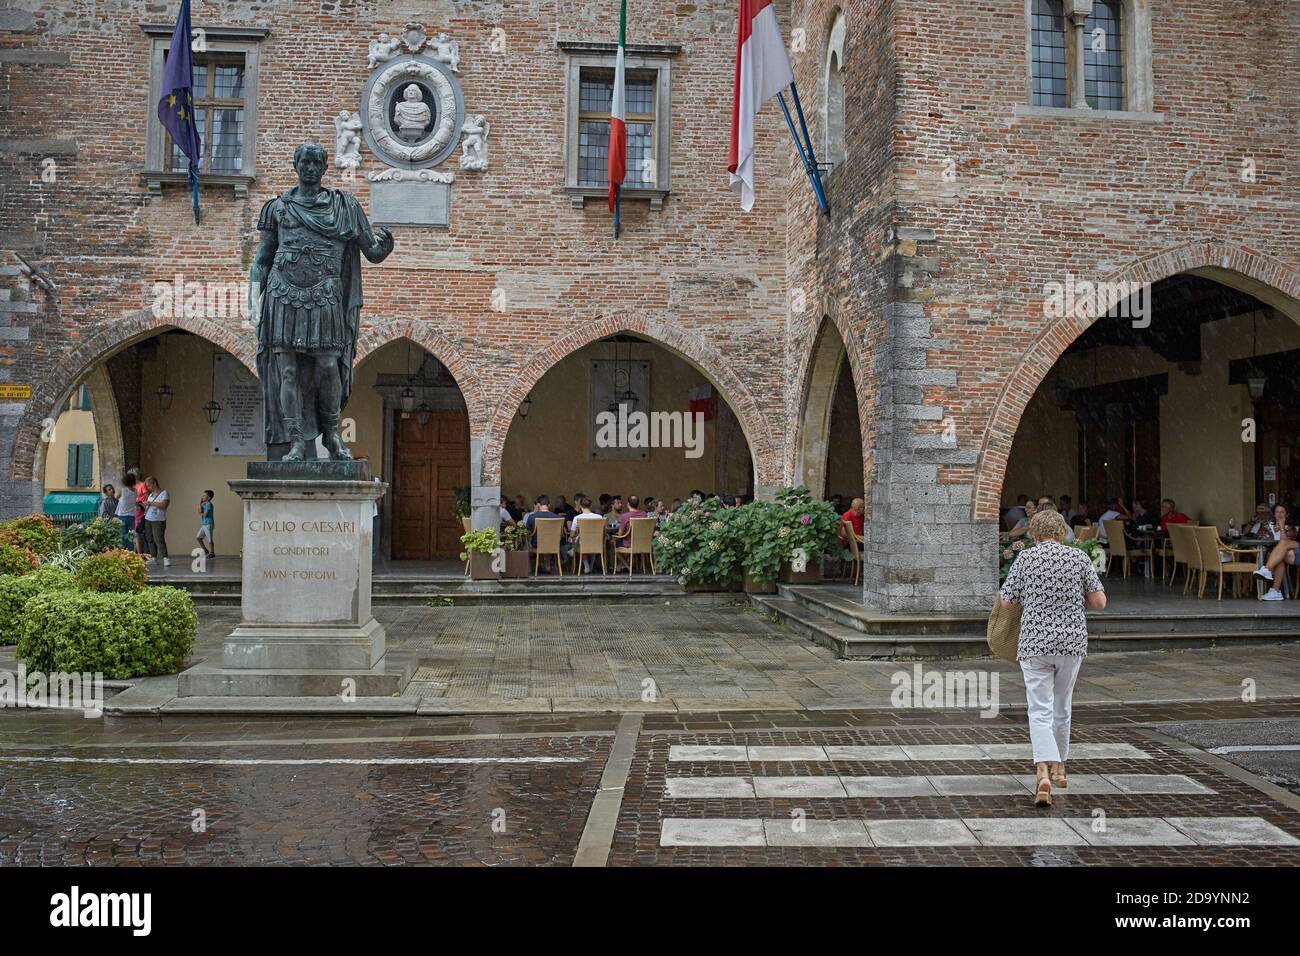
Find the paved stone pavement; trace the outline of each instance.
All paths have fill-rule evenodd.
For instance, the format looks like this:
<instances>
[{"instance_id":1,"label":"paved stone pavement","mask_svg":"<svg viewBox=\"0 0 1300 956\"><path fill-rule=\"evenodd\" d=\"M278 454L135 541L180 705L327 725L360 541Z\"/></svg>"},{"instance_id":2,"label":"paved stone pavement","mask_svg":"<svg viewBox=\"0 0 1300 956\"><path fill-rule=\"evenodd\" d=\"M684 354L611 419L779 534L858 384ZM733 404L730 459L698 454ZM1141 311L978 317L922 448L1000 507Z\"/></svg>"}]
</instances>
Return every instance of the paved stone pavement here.
<instances>
[{"instance_id":1,"label":"paved stone pavement","mask_svg":"<svg viewBox=\"0 0 1300 956\"><path fill-rule=\"evenodd\" d=\"M1205 720L1233 726L1297 724L1300 700L1077 708L1068 788L1048 811L1032 808L1024 716L1004 713L986 720L958 711L751 712L325 720L87 719L63 712L0 711L0 865L659 865L1300 865L1300 799L1224 761L1163 735L1159 728Z\"/></svg>"},{"instance_id":2,"label":"paved stone pavement","mask_svg":"<svg viewBox=\"0 0 1300 956\"><path fill-rule=\"evenodd\" d=\"M702 607L674 604L661 606L379 607L375 613L387 629L390 650L416 652L420 666L402 701L420 712L569 712L599 710L643 712L889 708L899 672L916 675L912 662L838 661L830 651L796 635L747 606ZM1233 699L1242 696L1244 683L1261 699L1300 695L1300 643L1174 651L1094 655L1085 665L1074 697L1078 703ZM923 674L937 670L996 673L1002 706L1024 706L1023 686L1017 665L989 659L923 663ZM204 607L195 659L220 657L221 639L238 623L238 608ZM159 701L175 695L175 678L154 678Z\"/></svg>"}]
</instances>

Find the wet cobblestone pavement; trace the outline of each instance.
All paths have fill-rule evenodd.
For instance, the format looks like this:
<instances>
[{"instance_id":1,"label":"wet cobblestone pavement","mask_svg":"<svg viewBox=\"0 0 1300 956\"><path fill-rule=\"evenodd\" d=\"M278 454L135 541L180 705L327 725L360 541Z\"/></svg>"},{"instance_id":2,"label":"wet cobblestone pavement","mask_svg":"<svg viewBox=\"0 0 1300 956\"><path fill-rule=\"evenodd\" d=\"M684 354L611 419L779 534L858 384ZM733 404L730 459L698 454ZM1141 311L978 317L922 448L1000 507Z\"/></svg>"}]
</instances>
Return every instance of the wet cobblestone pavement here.
<instances>
[{"instance_id":1,"label":"wet cobblestone pavement","mask_svg":"<svg viewBox=\"0 0 1300 956\"><path fill-rule=\"evenodd\" d=\"M92 720L56 712L0 711L0 865L572 865L584 845L605 865L1131 865L1300 866L1300 799L1158 733L1160 721L1276 722L1300 715L1300 700L1249 704L1169 704L1142 708L1082 707L1076 710L1071 786L1046 812L1031 806L1023 713L1007 712L987 721L961 711L809 712L428 718L401 720ZM602 837L598 791L621 794ZM611 779L620 745L626 747L625 778Z\"/></svg>"}]
</instances>

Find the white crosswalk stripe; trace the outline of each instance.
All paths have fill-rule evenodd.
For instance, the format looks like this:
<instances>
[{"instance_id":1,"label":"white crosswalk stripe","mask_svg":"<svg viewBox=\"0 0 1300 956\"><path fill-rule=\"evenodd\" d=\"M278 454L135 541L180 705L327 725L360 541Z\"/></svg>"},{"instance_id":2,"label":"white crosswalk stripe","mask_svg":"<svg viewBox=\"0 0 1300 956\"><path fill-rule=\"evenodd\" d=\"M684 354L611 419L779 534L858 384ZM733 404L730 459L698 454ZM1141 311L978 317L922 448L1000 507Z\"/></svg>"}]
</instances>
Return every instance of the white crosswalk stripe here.
<instances>
[{"instance_id":1,"label":"white crosswalk stripe","mask_svg":"<svg viewBox=\"0 0 1300 956\"><path fill-rule=\"evenodd\" d=\"M1299 840L1260 817L1146 817L1097 819L1091 818L1025 818L838 820L834 821L772 818L710 819L667 818L661 823L661 846L737 847L796 846L852 847L1037 846L1227 846L1240 845L1300 846Z\"/></svg>"},{"instance_id":2,"label":"white crosswalk stripe","mask_svg":"<svg viewBox=\"0 0 1300 956\"><path fill-rule=\"evenodd\" d=\"M670 747L668 762L778 762L864 761L883 762L936 761L1033 760L1029 744L987 744L911 745L892 745L796 746L674 745ZM1115 759L1138 760L1152 759L1148 753L1127 743L1078 743L1069 748L1070 761Z\"/></svg>"},{"instance_id":3,"label":"white crosswalk stripe","mask_svg":"<svg viewBox=\"0 0 1300 956\"><path fill-rule=\"evenodd\" d=\"M876 776L835 776L670 777L665 780L665 795L671 799L716 798L799 798L980 796L1023 795L1034 791L1034 775L989 774L980 775ZM1214 794L1216 790L1182 774L1076 774L1070 776L1068 789L1056 791L1058 795L1132 794L1136 795L1181 794Z\"/></svg>"},{"instance_id":4,"label":"white crosswalk stripe","mask_svg":"<svg viewBox=\"0 0 1300 956\"><path fill-rule=\"evenodd\" d=\"M1032 763L1029 743L983 743L793 746L757 745L670 745L663 795L680 813L692 801L721 799L811 801L789 817L692 818L669 815L661 820L660 844L665 847L894 847L1095 847L1300 846L1300 840L1260 816L1124 816L1094 812L1107 807L1104 798L1162 795L1193 798L1218 794L1206 781L1183 773L1139 773L1090 767L1088 773L1071 772L1067 789L1055 788L1059 815L973 817L964 803L953 803L954 815L943 817L944 802L978 798L1003 798L1019 807L1035 791L1035 775L1021 772L959 773L916 773L893 766L894 773L844 772L845 766L828 766L832 774L779 773L773 764L839 763L924 764L992 761ZM805 810L835 808L837 800L889 800L894 808L923 798L931 802L912 804L927 816L911 818L882 813L881 818L809 819ZM1154 756L1129 743L1077 743L1070 748L1069 761L1150 761ZM701 764L736 764L732 776L689 776ZM1094 798L1070 807L1070 797Z\"/></svg>"}]
</instances>

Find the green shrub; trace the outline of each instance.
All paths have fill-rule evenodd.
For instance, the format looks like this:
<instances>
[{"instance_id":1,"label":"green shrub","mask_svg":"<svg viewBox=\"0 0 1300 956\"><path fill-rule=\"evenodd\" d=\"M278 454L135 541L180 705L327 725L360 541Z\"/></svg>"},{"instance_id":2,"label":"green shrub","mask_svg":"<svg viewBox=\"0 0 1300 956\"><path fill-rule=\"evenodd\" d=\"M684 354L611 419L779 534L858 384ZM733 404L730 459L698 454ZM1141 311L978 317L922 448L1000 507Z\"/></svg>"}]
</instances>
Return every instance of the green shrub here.
<instances>
[{"instance_id":1,"label":"green shrub","mask_svg":"<svg viewBox=\"0 0 1300 956\"><path fill-rule=\"evenodd\" d=\"M29 601L39 593L55 590L69 590L75 587L73 575L68 571L55 567L45 566L23 576L0 575L0 645L15 645L19 638L19 621L22 613Z\"/></svg>"},{"instance_id":2,"label":"green shrub","mask_svg":"<svg viewBox=\"0 0 1300 956\"><path fill-rule=\"evenodd\" d=\"M735 509L733 520L739 541L742 567L754 582L769 582L776 579L782 562L789 558L791 549L779 534L785 515L786 508L773 501L755 501Z\"/></svg>"},{"instance_id":3,"label":"green shrub","mask_svg":"<svg viewBox=\"0 0 1300 956\"><path fill-rule=\"evenodd\" d=\"M40 558L32 550L4 541L0 545L0 574L17 576L29 574L39 566Z\"/></svg>"},{"instance_id":4,"label":"green shrub","mask_svg":"<svg viewBox=\"0 0 1300 956\"><path fill-rule=\"evenodd\" d=\"M503 546L496 528L488 528L478 531L473 531L461 536L460 540L465 549L459 557L463 560L467 560L470 553L482 553L489 554Z\"/></svg>"},{"instance_id":5,"label":"green shrub","mask_svg":"<svg viewBox=\"0 0 1300 956\"><path fill-rule=\"evenodd\" d=\"M30 671L97 672L115 680L177 672L193 647L197 632L197 617L191 598L183 589L153 586L140 593L101 593L71 590L44 591L30 600L20 620L20 638L16 652Z\"/></svg>"},{"instance_id":6,"label":"green shrub","mask_svg":"<svg viewBox=\"0 0 1300 956\"><path fill-rule=\"evenodd\" d=\"M113 549L91 555L80 561L75 570L76 585L82 590L105 593L114 592L139 592L148 586L144 560L136 553L120 549Z\"/></svg>"},{"instance_id":7,"label":"green shrub","mask_svg":"<svg viewBox=\"0 0 1300 956\"><path fill-rule=\"evenodd\" d=\"M39 557L43 557L56 551L59 547L60 531L49 516L41 514L32 514L0 524L0 541L32 552Z\"/></svg>"},{"instance_id":8,"label":"green shrub","mask_svg":"<svg viewBox=\"0 0 1300 956\"><path fill-rule=\"evenodd\" d=\"M663 525L653 543L656 563L678 578L680 584L723 589L741 578L739 568L742 546L738 530L737 509L724 509L716 496L697 504L690 499L677 509Z\"/></svg>"},{"instance_id":9,"label":"green shrub","mask_svg":"<svg viewBox=\"0 0 1300 956\"><path fill-rule=\"evenodd\" d=\"M121 540L121 522L116 518L107 518L97 517L87 522L70 525L60 530L59 551L67 552L82 548L89 554L95 554L118 548Z\"/></svg>"}]
</instances>

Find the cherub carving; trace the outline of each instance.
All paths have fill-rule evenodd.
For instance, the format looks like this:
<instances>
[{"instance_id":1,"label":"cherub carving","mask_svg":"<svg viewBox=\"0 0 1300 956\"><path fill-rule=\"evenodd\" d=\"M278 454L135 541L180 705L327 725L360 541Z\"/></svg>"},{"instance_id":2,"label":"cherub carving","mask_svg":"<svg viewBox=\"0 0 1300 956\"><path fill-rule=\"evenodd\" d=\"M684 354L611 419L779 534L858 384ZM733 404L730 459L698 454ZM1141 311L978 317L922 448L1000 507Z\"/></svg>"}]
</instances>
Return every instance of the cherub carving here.
<instances>
[{"instance_id":1,"label":"cherub carving","mask_svg":"<svg viewBox=\"0 0 1300 956\"><path fill-rule=\"evenodd\" d=\"M449 39L446 33L438 33L435 44L435 59L449 66L453 73L459 73L459 43Z\"/></svg>"},{"instance_id":2,"label":"cherub carving","mask_svg":"<svg viewBox=\"0 0 1300 956\"><path fill-rule=\"evenodd\" d=\"M335 161L338 168L355 169L361 165L360 147L363 127L359 116L356 112L342 111L333 119L336 132L335 149Z\"/></svg>"},{"instance_id":3,"label":"cherub carving","mask_svg":"<svg viewBox=\"0 0 1300 956\"><path fill-rule=\"evenodd\" d=\"M462 143L462 155L459 160L460 167L469 170L484 171L488 164L488 145L487 140L490 129L490 125L483 115L470 115L462 128L464 139Z\"/></svg>"},{"instance_id":4,"label":"cherub carving","mask_svg":"<svg viewBox=\"0 0 1300 956\"><path fill-rule=\"evenodd\" d=\"M386 33L381 33L377 39L369 42L368 69L373 70L381 63L391 60L401 48L401 39L392 38Z\"/></svg>"}]
</instances>

